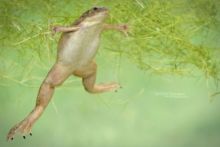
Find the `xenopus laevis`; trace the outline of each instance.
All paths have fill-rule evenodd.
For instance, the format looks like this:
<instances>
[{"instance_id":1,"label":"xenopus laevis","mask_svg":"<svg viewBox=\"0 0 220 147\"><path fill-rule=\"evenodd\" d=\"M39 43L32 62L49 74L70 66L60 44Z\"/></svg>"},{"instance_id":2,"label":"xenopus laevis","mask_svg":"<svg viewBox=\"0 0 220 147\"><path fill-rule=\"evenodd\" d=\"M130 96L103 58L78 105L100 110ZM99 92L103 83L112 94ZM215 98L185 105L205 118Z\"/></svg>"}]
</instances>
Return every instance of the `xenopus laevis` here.
<instances>
[{"instance_id":1,"label":"xenopus laevis","mask_svg":"<svg viewBox=\"0 0 220 147\"><path fill-rule=\"evenodd\" d=\"M100 36L103 31L111 29L118 30L126 33L128 29L126 25L123 24L119 25L113 25L104 23L108 15L109 11L107 8L101 7L94 7L84 13L71 25L67 27L61 26L57 26L53 27L53 32L62 32L62 34L58 44L57 58L56 62L48 73L39 90L37 98L35 107L25 119L11 128L7 136L7 140L13 140L15 134L21 134L25 139L25 135L28 134L32 135L31 132L32 126L41 115L47 106L51 99L54 92L55 88L63 83L69 76L74 75L82 78L82 82L85 90L91 93L97 93L115 90L121 86L117 83L101 84L95 84L97 66L94 60L94 58L97 52L100 41Z\"/></svg>"}]
</instances>

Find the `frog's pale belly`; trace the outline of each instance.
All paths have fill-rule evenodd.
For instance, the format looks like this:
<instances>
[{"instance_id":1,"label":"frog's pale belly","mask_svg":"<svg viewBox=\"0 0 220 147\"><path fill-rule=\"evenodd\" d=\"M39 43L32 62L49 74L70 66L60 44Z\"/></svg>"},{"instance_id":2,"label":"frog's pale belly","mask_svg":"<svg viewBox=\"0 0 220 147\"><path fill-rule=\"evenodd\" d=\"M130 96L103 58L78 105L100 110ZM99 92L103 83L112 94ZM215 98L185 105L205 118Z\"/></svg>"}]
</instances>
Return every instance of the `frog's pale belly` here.
<instances>
[{"instance_id":1,"label":"frog's pale belly","mask_svg":"<svg viewBox=\"0 0 220 147\"><path fill-rule=\"evenodd\" d=\"M92 62L91 61L94 57L97 51L99 45L100 39L100 35L101 31L100 27L91 27L89 28L83 28L75 32L68 33L64 34L63 35L60 42L62 42L62 44L59 44L58 49L58 61L72 66L75 68L79 68L88 64Z\"/></svg>"}]
</instances>

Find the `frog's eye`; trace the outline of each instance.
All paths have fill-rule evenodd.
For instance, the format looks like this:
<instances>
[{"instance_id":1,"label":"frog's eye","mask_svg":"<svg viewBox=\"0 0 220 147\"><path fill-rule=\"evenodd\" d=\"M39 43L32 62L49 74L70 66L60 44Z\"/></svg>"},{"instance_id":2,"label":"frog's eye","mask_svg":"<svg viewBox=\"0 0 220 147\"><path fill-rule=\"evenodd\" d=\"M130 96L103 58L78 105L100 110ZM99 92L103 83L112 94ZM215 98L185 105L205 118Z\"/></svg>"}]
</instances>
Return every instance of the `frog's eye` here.
<instances>
[{"instance_id":1,"label":"frog's eye","mask_svg":"<svg viewBox=\"0 0 220 147\"><path fill-rule=\"evenodd\" d=\"M94 12L95 11L99 9L96 7L93 8Z\"/></svg>"}]
</instances>

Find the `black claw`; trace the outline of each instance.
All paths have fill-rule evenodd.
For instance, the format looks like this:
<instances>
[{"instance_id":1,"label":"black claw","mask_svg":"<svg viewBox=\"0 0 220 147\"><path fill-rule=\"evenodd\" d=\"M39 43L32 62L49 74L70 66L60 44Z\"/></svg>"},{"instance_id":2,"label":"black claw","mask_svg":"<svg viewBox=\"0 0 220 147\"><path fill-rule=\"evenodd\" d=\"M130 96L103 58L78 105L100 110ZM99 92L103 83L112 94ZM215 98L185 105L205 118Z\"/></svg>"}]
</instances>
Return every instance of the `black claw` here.
<instances>
[{"instance_id":1,"label":"black claw","mask_svg":"<svg viewBox=\"0 0 220 147\"><path fill-rule=\"evenodd\" d=\"M12 136L11 140L15 139L13 138Z\"/></svg>"},{"instance_id":2,"label":"black claw","mask_svg":"<svg viewBox=\"0 0 220 147\"><path fill-rule=\"evenodd\" d=\"M30 133L30 136L32 136L32 133Z\"/></svg>"},{"instance_id":3,"label":"black claw","mask_svg":"<svg viewBox=\"0 0 220 147\"><path fill-rule=\"evenodd\" d=\"M25 135L24 137L23 135L23 139L26 139Z\"/></svg>"}]
</instances>

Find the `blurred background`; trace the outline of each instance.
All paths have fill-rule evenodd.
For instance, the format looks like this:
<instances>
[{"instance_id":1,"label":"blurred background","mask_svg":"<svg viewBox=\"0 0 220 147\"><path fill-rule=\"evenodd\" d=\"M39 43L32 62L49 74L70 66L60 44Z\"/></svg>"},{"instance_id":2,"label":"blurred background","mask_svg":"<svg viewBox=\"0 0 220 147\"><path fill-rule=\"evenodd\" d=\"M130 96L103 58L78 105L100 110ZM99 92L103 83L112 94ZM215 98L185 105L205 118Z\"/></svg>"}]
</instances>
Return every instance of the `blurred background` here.
<instances>
[{"instance_id":1,"label":"blurred background","mask_svg":"<svg viewBox=\"0 0 220 147\"><path fill-rule=\"evenodd\" d=\"M42 146L87 147L169 147L220 147L220 90L219 86L220 68L220 1L216 0L125 0L65 0L61 1L55 0L0 0L0 7L0 96L1 100L0 107L0 147L25 147L29 146L36 147ZM50 25L69 25L85 11L94 6L104 6L110 9L109 24L129 24L129 34L126 38L121 32L109 31L103 33L99 52L96 57L98 68L97 82L108 82L115 81L120 83L123 87L119 91L93 95L84 91L80 78L70 77L61 87L57 88L54 97L44 113L33 127L33 136L25 139L17 135L12 142L6 142L6 136L10 128L25 117L33 109L39 86L56 59L56 50L59 34L53 37L50 32Z\"/></svg>"}]
</instances>

